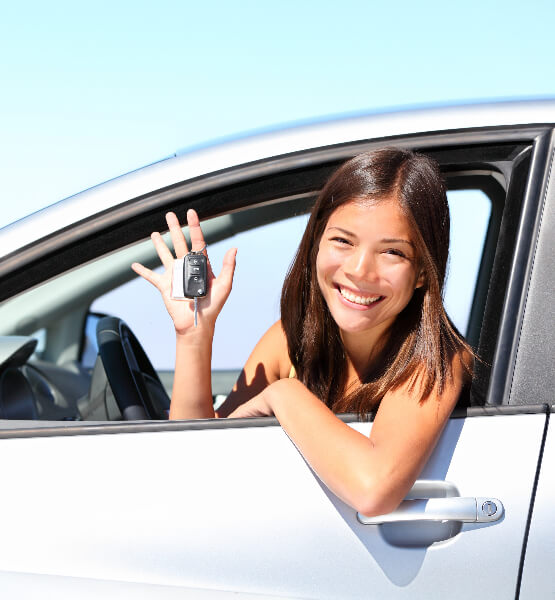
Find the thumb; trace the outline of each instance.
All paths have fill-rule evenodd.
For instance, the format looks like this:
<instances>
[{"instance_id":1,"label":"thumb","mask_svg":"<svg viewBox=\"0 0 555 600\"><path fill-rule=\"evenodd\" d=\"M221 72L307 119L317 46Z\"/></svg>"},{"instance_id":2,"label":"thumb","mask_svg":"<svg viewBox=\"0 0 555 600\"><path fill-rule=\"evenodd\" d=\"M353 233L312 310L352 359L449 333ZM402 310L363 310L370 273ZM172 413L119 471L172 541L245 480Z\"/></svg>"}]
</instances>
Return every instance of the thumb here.
<instances>
[{"instance_id":1,"label":"thumb","mask_svg":"<svg viewBox=\"0 0 555 600\"><path fill-rule=\"evenodd\" d=\"M223 262L222 268L218 278L222 283L226 284L231 288L232 283L236 264L236 260L237 248L230 248L226 253L224 257Z\"/></svg>"},{"instance_id":2,"label":"thumb","mask_svg":"<svg viewBox=\"0 0 555 600\"><path fill-rule=\"evenodd\" d=\"M143 266L142 264L134 262L131 266L132 270L139 275L156 287L160 290L160 275L153 271Z\"/></svg>"}]
</instances>

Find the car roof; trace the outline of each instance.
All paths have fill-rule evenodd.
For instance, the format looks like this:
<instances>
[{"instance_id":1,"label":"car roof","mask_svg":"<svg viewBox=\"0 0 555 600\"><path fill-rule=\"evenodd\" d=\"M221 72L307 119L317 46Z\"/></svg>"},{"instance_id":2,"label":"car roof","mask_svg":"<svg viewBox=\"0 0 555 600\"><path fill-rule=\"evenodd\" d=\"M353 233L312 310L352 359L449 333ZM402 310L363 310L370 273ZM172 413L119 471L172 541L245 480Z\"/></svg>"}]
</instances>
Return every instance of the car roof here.
<instances>
[{"instance_id":1,"label":"car roof","mask_svg":"<svg viewBox=\"0 0 555 600\"><path fill-rule=\"evenodd\" d=\"M234 167L293 153L351 142L413 134L492 127L555 123L555 100L509 101L468 105L432 107L390 112L382 112L336 119L257 134L174 154L167 158L88 189L36 212L0 230L0 245L3 256L80 221L156 190L166 188L180 182Z\"/></svg>"}]
</instances>

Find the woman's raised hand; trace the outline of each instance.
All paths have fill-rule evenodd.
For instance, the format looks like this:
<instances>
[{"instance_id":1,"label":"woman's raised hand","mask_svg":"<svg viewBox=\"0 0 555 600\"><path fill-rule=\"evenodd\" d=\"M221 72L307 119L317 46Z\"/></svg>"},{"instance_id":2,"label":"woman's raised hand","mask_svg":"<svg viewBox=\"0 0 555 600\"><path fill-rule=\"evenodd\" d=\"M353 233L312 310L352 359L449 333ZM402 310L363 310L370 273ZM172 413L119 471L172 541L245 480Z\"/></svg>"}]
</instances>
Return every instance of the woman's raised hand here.
<instances>
[{"instance_id":1,"label":"woman's raised hand","mask_svg":"<svg viewBox=\"0 0 555 600\"><path fill-rule=\"evenodd\" d=\"M151 237L159 257L165 269L162 274L157 273L138 263L133 263L132 268L135 272L151 283L160 291L166 307L173 321L177 334L184 334L194 326L194 307L193 300L176 300L171 297L173 266L175 260L159 232L153 232ZM233 248L227 251L224 257L222 269L218 277L215 277L208 260L207 296L198 300L199 326L203 328L207 326L213 330L216 319L231 291L237 249ZM166 218L175 252L177 258L183 258L188 252L188 247L179 222L175 214L171 212L166 214ZM203 235L198 216L194 210L190 209L186 212L191 240L192 251L199 251L203 249L203 253L207 255Z\"/></svg>"}]
</instances>

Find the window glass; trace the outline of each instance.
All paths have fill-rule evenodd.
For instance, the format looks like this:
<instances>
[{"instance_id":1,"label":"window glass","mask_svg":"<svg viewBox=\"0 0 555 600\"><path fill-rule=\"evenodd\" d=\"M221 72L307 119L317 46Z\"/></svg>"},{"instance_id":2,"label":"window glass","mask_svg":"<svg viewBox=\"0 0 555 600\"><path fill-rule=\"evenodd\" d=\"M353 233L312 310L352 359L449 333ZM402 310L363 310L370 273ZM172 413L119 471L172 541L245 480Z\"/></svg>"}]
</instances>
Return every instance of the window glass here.
<instances>
[{"instance_id":1,"label":"window glass","mask_svg":"<svg viewBox=\"0 0 555 600\"><path fill-rule=\"evenodd\" d=\"M238 369L242 367L257 341L270 325L279 318L279 302L282 283L299 243L309 215L302 215L245 232L211 245L208 249L211 263L216 273L220 270L225 251L231 247L238 247L237 264L232 292L218 320L213 348L213 369ZM479 190L448 192L451 214L451 242L449 268L445 296L445 302L448 314L463 334L466 330L491 209L490 199ZM124 319L142 343L155 368L162 370L174 370L175 342L172 324L156 289L140 277L97 299L90 308L92 312L110 314Z\"/></svg>"},{"instance_id":2,"label":"window glass","mask_svg":"<svg viewBox=\"0 0 555 600\"><path fill-rule=\"evenodd\" d=\"M444 303L448 314L461 333L466 333L478 274L491 212L491 202L488 196L480 190L460 190L448 192L451 221L449 262L444 297Z\"/></svg>"}]
</instances>

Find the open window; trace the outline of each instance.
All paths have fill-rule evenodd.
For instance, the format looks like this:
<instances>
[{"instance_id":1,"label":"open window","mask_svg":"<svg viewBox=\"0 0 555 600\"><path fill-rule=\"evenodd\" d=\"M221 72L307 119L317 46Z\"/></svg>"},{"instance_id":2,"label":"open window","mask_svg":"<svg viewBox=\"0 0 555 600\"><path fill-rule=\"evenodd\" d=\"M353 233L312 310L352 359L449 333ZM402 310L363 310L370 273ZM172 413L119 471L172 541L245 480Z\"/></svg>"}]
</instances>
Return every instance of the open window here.
<instances>
[{"instance_id":1,"label":"open window","mask_svg":"<svg viewBox=\"0 0 555 600\"><path fill-rule=\"evenodd\" d=\"M79 411L72 413L89 381L95 350L91 324L99 313L113 314L126 320L148 351L167 388L171 388L174 344L172 327L155 289L142 280L132 281L131 262L138 261L152 268L160 264L147 234L153 229L162 229L164 212L174 210L182 219L188 207L194 207L200 214L214 269L219 269L224 250L233 245L239 248L235 287L218 324L214 360L214 393L223 396L230 390L238 371L261 334L277 317L281 284L304 229L307 214L321 186L340 163L359 152L385 145L372 142L306 152L299 161L286 156L282 170L276 168L280 161L273 161L267 173L261 165L255 177L237 177L237 183L219 186L208 178L204 185L186 183L148 198L149 209L138 213L134 205L127 220L112 222L94 236L84 237L78 251L83 265L76 265L75 248L62 249L56 256L45 259L45 269L53 270L65 264L67 271L7 303L0 310L4 323L15 323L8 332L25 336L41 328L48 332L41 362L37 365L50 387L57 387L52 397L80 394L66 403L70 413L63 418L80 419ZM445 298L448 314L484 360L478 364L475 403L484 404L504 297L520 211L530 164L531 142L461 144L462 134L446 134L409 140L390 140L387 145L404 145L433 156L441 166L446 179L452 212L452 239L450 269ZM39 418L54 414L46 411Z\"/></svg>"},{"instance_id":2,"label":"open window","mask_svg":"<svg viewBox=\"0 0 555 600\"><path fill-rule=\"evenodd\" d=\"M209 256L214 269L218 272L227 249L233 246L239 249L233 291L218 319L215 335L212 362L215 395L227 395L239 372L260 337L279 317L279 306L281 287L288 269L293 259L308 219L307 202L299 203L294 216L286 216L292 209L286 206L272 205L271 213L277 220L268 223L270 215L267 209L256 207L232 215L238 224L248 222L249 228L242 231L240 225L231 229L229 236L209 244ZM481 189L461 189L448 191L451 214L451 234L450 265L445 294L445 301L448 313L458 329L476 344L480 325L471 321L472 313L479 314L475 307L475 298L492 211L492 199ZM141 278L137 277L95 299L92 304L85 331L86 341L82 358L83 367L92 368L96 357L94 334L98 314L109 314L124 319L140 340L167 387L171 389L175 344L173 328L161 302L157 290ZM220 223L222 216L202 223L207 238L213 237L216 230L221 238L224 233Z\"/></svg>"}]
</instances>

